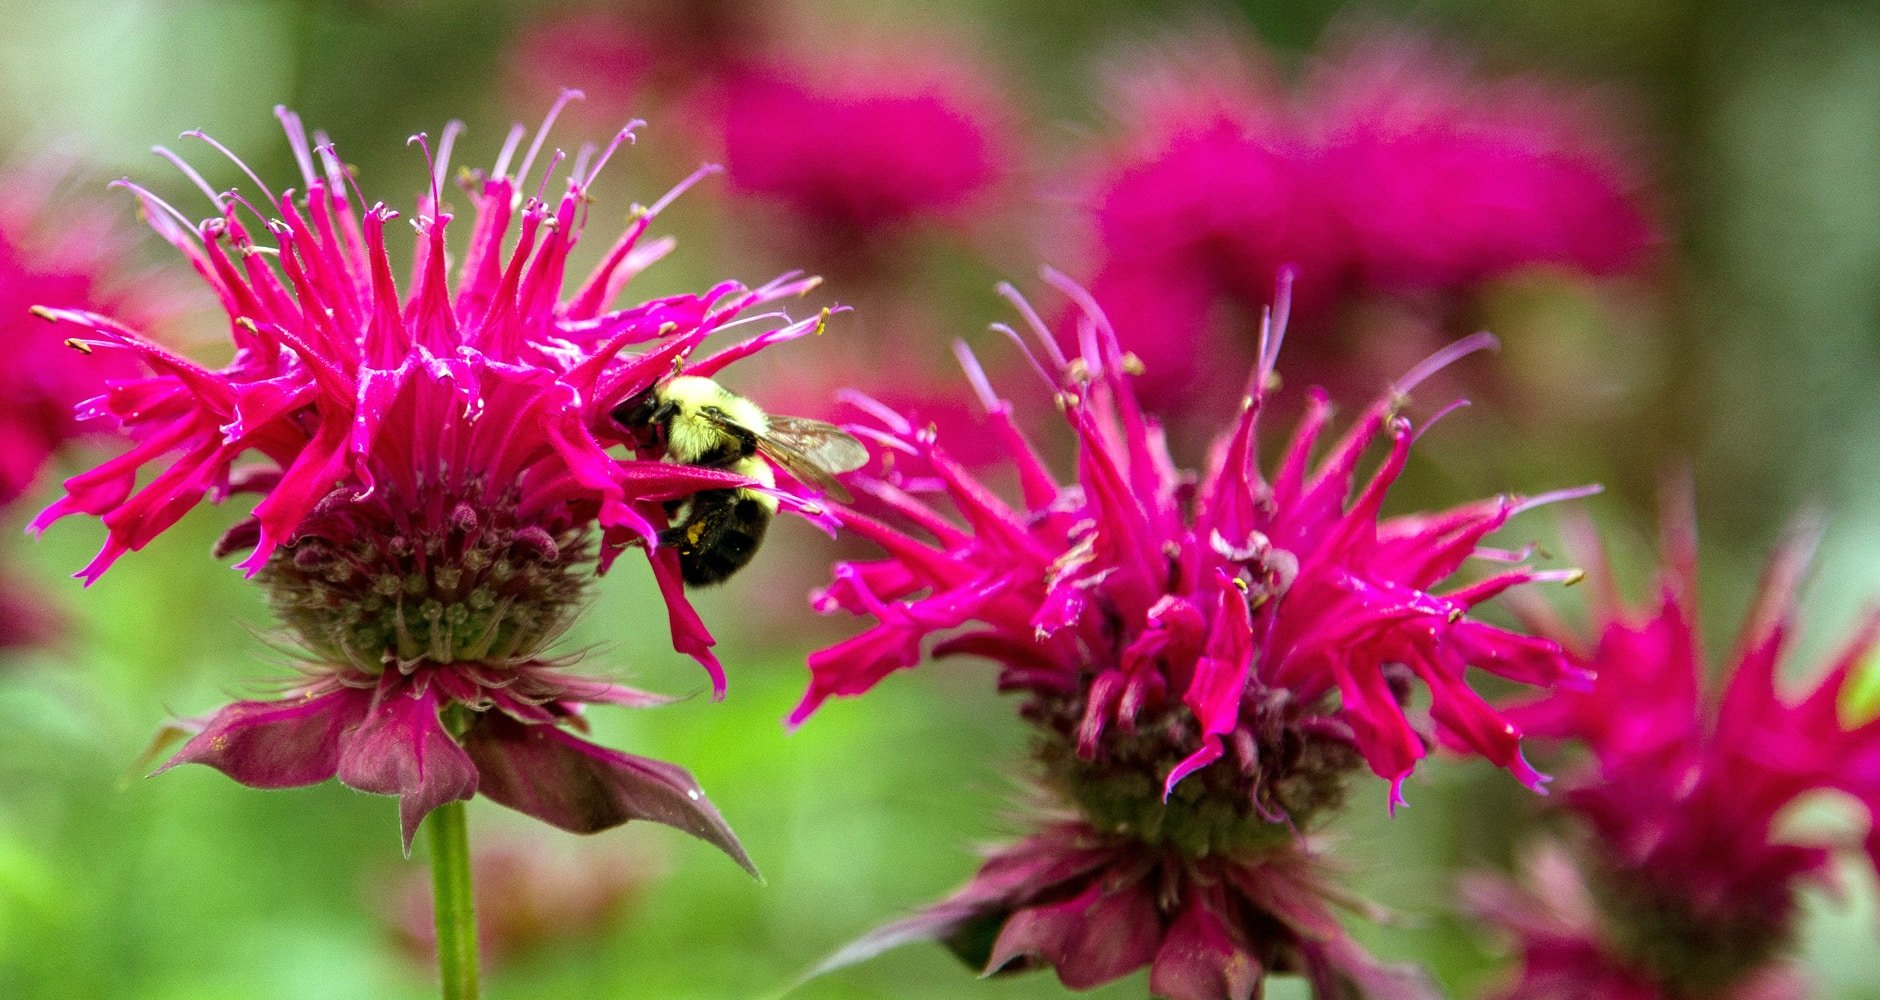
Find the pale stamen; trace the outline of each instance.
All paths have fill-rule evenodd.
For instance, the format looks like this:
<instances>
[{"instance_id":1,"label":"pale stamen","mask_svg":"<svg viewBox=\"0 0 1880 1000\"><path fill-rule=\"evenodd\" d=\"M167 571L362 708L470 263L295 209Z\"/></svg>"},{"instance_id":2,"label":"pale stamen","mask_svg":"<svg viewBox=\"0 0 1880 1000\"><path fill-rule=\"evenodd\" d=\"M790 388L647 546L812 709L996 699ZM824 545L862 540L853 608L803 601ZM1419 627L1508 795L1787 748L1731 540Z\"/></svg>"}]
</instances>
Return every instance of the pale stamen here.
<instances>
[{"instance_id":1,"label":"pale stamen","mask_svg":"<svg viewBox=\"0 0 1880 1000\"><path fill-rule=\"evenodd\" d=\"M1437 351L1415 366L1391 386L1395 395L1408 395L1421 383L1455 362L1471 354L1484 350L1492 350L1499 346L1498 338L1487 332L1479 332L1455 342Z\"/></svg>"},{"instance_id":2,"label":"pale stamen","mask_svg":"<svg viewBox=\"0 0 1880 1000\"><path fill-rule=\"evenodd\" d=\"M579 90L568 88L562 90L556 101L551 107L530 146L514 178L514 182L518 190L522 188L537 156L542 148L549 133L562 110L572 101L584 99L584 94Z\"/></svg>"}]
</instances>

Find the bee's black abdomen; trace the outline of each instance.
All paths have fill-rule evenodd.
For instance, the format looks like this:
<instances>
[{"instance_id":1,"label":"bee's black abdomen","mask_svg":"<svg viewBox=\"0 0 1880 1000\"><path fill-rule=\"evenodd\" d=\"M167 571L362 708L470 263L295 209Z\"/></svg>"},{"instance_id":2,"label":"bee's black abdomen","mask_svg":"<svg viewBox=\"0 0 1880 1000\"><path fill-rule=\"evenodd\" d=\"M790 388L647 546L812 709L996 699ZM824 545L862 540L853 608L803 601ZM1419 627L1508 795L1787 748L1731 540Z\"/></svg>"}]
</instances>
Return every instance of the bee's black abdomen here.
<instances>
[{"instance_id":1,"label":"bee's black abdomen","mask_svg":"<svg viewBox=\"0 0 1880 1000\"><path fill-rule=\"evenodd\" d=\"M685 522L669 530L678 546L682 579L688 586L699 587L721 583L750 562L760 545L773 516L773 511L744 490L710 490L693 495Z\"/></svg>"}]
</instances>

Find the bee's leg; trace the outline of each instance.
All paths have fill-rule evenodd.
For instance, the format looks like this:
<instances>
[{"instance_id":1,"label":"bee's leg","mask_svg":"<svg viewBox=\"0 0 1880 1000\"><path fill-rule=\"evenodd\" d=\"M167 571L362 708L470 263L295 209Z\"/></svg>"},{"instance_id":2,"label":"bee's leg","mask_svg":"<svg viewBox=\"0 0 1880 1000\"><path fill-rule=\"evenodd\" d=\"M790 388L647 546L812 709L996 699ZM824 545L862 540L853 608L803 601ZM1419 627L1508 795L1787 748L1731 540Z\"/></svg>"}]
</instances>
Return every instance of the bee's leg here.
<instances>
[{"instance_id":1,"label":"bee's leg","mask_svg":"<svg viewBox=\"0 0 1880 1000\"><path fill-rule=\"evenodd\" d=\"M750 562L763 539L773 514L773 509L748 490L724 490L696 495L692 514L684 526L686 538L678 543L683 578L689 586L704 586L722 582Z\"/></svg>"},{"instance_id":2,"label":"bee's leg","mask_svg":"<svg viewBox=\"0 0 1880 1000\"><path fill-rule=\"evenodd\" d=\"M671 526L659 534L661 544L675 547L682 553L710 550L718 544L730 522L730 514L736 503L735 496L739 491L727 489L703 490L680 502L671 516Z\"/></svg>"},{"instance_id":3,"label":"bee's leg","mask_svg":"<svg viewBox=\"0 0 1880 1000\"><path fill-rule=\"evenodd\" d=\"M716 552L724 543L728 534L737 529L738 519L736 514L741 503L740 490L712 490L694 495L691 513L684 525L685 539L681 544L682 550L690 552Z\"/></svg>"},{"instance_id":4,"label":"bee's leg","mask_svg":"<svg viewBox=\"0 0 1880 1000\"><path fill-rule=\"evenodd\" d=\"M689 497L681 500L669 501L664 504L669 526L658 534L658 544L665 547L678 547L683 550L687 544L686 527L687 523L692 517L695 509L694 498Z\"/></svg>"}]
</instances>

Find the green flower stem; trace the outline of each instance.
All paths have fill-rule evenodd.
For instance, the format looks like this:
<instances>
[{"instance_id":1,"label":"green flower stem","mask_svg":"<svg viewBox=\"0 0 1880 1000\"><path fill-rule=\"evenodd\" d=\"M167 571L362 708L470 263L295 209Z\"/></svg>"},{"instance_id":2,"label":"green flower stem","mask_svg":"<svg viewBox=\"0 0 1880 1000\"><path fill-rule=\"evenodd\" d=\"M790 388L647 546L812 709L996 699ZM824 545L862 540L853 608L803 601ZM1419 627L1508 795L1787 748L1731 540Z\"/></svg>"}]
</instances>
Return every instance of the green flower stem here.
<instances>
[{"instance_id":1,"label":"green flower stem","mask_svg":"<svg viewBox=\"0 0 1880 1000\"><path fill-rule=\"evenodd\" d=\"M477 932L473 897L465 802L451 801L437 808L427 819L433 876L436 944L443 1000L475 1000L478 996Z\"/></svg>"}]
</instances>

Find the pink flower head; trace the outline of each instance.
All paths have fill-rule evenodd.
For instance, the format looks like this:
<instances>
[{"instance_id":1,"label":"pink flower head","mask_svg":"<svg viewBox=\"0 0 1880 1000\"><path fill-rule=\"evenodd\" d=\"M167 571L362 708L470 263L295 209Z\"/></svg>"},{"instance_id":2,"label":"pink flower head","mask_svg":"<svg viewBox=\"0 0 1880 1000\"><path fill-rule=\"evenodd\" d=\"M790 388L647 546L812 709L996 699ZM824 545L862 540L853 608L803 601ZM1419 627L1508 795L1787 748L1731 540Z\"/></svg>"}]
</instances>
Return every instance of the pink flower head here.
<instances>
[{"instance_id":1,"label":"pink flower head","mask_svg":"<svg viewBox=\"0 0 1880 1000\"><path fill-rule=\"evenodd\" d=\"M842 524L885 550L885 559L840 564L816 604L872 618L868 630L810 656L810 689L790 720L799 724L830 696L855 696L928 655L971 654L997 662L1000 689L1024 694L1023 714L1043 732L1037 749L1049 789L1107 843L1088 864L998 890L1007 938L1056 965L1066 983L1089 985L1149 962L1184 923L1172 906L1220 880L1191 867L1180 877L1160 859L1219 859L1254 883L1274 853L1299 852L1298 831L1342 803L1344 780L1362 762L1391 782L1391 801L1432 742L1407 706L1414 685L1428 688L1434 737L1499 764L1536 789L1543 780L1521 757L1519 732L1467 684L1470 666L1526 684L1550 685L1582 679L1556 644L1488 625L1471 616L1476 605L1520 583L1571 576L1522 566L1521 557L1482 546L1483 538L1534 502L1501 496L1439 513L1380 518L1380 508L1417 435L1398 409L1423 377L1487 342L1475 337L1431 358L1365 411L1342 437L1321 449L1331 407L1318 393L1271 477L1255 467L1254 448L1285 316L1270 317L1245 404L1199 478L1181 473L1131 387L1136 366L1083 289L1052 276L1082 311L1078 355L1062 357L1029 305L1006 289L1047 352L1039 365L1079 445L1074 482L1063 485L1017 431L1012 404L997 396L969 352L960 354L995 435L1007 449L1021 496L1015 504L956 461L936 434L864 399L874 426L857 428L893 456L888 473L854 483L892 513L886 519L842 509ZM1305 926L1254 889L1243 886L1210 905L1239 945L1185 955L1232 984L1242 968L1303 970L1273 961L1293 946L1265 938ZM1050 934L1104 934L1083 909L1131 879L1147 879L1132 905L1164 907L1126 952L1093 969L1066 968L1108 946L1106 936L1075 947ZM1440 588L1473 555L1517 564L1469 584ZM1049 930L1016 930L1022 911L1045 899L1080 912L1050 917ZM1379 444L1386 454L1370 476L1359 476L1360 457ZM1039 849L1053 856L1080 836L1051 833ZM1169 996L1247 996L1241 986ZM1153 891L1152 867L1177 880L1168 892ZM979 886L966 891L975 908L987 901ZM1321 981L1319 997L1341 995Z\"/></svg>"},{"instance_id":2,"label":"pink flower head","mask_svg":"<svg viewBox=\"0 0 1880 1000\"><path fill-rule=\"evenodd\" d=\"M1262 67L1262 56L1223 42L1218 31L1147 50L1118 73L1116 105L1126 126L1088 168L1083 203L1094 247L1090 285L1127 348L1145 360L1144 395L1167 403L1234 388L1206 358L1252 356L1252 322L1280 270L1293 268L1301 277L1297 307L1316 342L1333 336L1332 308L1366 292L1418 295L1441 305L1517 268L1548 263L1604 276L1643 264L1656 234L1636 196L1637 181L1610 145L1586 102L1528 80L1478 82L1426 43L1386 37L1363 37L1290 92ZM1312 346L1321 357L1337 353L1329 342Z\"/></svg>"},{"instance_id":3,"label":"pink flower head","mask_svg":"<svg viewBox=\"0 0 1880 1000\"><path fill-rule=\"evenodd\" d=\"M558 5L541 10L521 28L510 51L510 74L518 100L533 102L552 97L566 86L579 87L592 101L582 118L605 118L610 125L620 109L685 96L687 91L746 61L766 42L783 4L735 0L612 0L606 3Z\"/></svg>"},{"instance_id":4,"label":"pink flower head","mask_svg":"<svg viewBox=\"0 0 1880 1000\"><path fill-rule=\"evenodd\" d=\"M1683 1000L1699 996L1711 1000L1805 1000L1812 995L1807 981L1792 968L1775 963L1736 977L1726 985L1711 985L1695 994L1665 983L1649 966L1624 958L1624 938L1603 922L1596 893L1568 852L1556 845L1546 845L1528 853L1521 872L1522 886L1494 876L1473 876L1463 886L1468 908L1520 942L1521 966L1515 979L1488 995L1495 1000ZM1734 956L1721 952L1712 956L1726 964L1736 961Z\"/></svg>"},{"instance_id":5,"label":"pink flower head","mask_svg":"<svg viewBox=\"0 0 1880 1000\"><path fill-rule=\"evenodd\" d=\"M134 373L136 366L127 359L102 356L77 363L56 330L33 317L36 310L47 308L84 309L148 327L175 311L167 296L146 294L135 284L129 242L116 216L90 201L58 194L62 171L49 161L8 168L0 185L0 342L6 345L8 363L0 374L0 504L11 504L36 484L49 459L63 445L86 431L75 412L78 404L101 391L109 379Z\"/></svg>"},{"instance_id":6,"label":"pink flower head","mask_svg":"<svg viewBox=\"0 0 1880 1000\"><path fill-rule=\"evenodd\" d=\"M1834 856L1862 849L1853 839L1781 831L1780 818L1797 800L1824 789L1842 793L1880 821L1880 719L1850 720L1843 709L1854 672L1880 638L1880 612L1871 615L1805 692L1785 694L1777 676L1795 626L1795 594L1812 545L1791 541L1772 560L1719 690L1709 689L1696 610L1696 537L1688 514L1668 519L1665 568L1653 606L1626 608L1602 562L1597 564L1592 644L1573 646L1575 658L1598 675L1589 690L1559 692L1510 712L1535 735L1583 740L1597 765L1573 780L1565 802L1594 834L1576 876L1594 886L1595 917L1578 921L1586 964L1622 969L1651 985L1653 997L1731 996L1782 971L1783 950L1793 938L1799 888L1831 883ZM1526 961L1536 961L1544 939L1517 922ZM1870 863L1880 868L1880 823L1874 823L1863 846Z\"/></svg>"},{"instance_id":7,"label":"pink flower head","mask_svg":"<svg viewBox=\"0 0 1880 1000\"><path fill-rule=\"evenodd\" d=\"M720 111L727 168L735 189L782 206L833 248L858 237L874 237L918 223L958 221L1009 168L1011 112L1001 94L969 56L936 38L862 39L850 43L842 59L809 62L772 59L725 79Z\"/></svg>"},{"instance_id":8,"label":"pink flower head","mask_svg":"<svg viewBox=\"0 0 1880 1000\"><path fill-rule=\"evenodd\" d=\"M814 281L787 277L755 289L727 280L705 291L616 306L625 282L671 249L670 240L641 241L653 217L704 169L649 208L635 208L627 229L570 297L561 294L567 259L587 220L589 181L632 131L623 129L603 151L581 150L558 198L526 192L555 111L525 151L518 126L489 172L469 175L470 231L453 276L444 236L452 217L440 192L458 126L447 128L414 221L418 236L407 293L401 296L384 243L392 209L356 200L347 171L323 136L310 144L296 116L280 111L306 190L257 188L275 212L269 217L246 196L205 189L218 214L199 226L134 184L154 227L187 256L227 310L235 352L227 366L210 370L93 313L53 309L43 314L80 332L77 343L142 359L152 375L113 383L88 411L115 418L136 444L129 452L73 479L35 528L72 514L97 515L109 531L102 553L78 576L90 583L123 553L140 549L203 500L258 493L253 515L229 533L223 551L249 550L240 567L266 585L272 603L317 666L285 702L241 702L219 711L174 760L208 762L248 785L282 788L337 777L360 790L401 795L406 840L431 807L478 792L558 826L585 832L644 817L681 826L744 858L684 770L593 746L574 736L580 702L645 704L649 697L563 674L540 657L573 616L588 579L634 545L646 553L670 614L675 647L699 660L724 691L711 637L684 597L676 553L658 542L669 503L707 488L754 487L773 493L782 508L824 521L822 508L791 493L724 471L609 453L635 439L610 413L676 370L709 377L737 358L815 329L818 322L788 323L699 361L691 352L746 311L813 286Z\"/></svg>"},{"instance_id":9,"label":"pink flower head","mask_svg":"<svg viewBox=\"0 0 1880 1000\"><path fill-rule=\"evenodd\" d=\"M1129 59L1114 77L1115 100L1128 128L1091 172L1086 199L1098 255L1090 287L1126 347L1144 360L1141 391L1150 401L1169 402L1201 391L1216 397L1237 391L1238 374L1254 362L1253 347L1234 333L1265 303L1280 271L1292 268L1307 281L1296 289L1296 306L1316 311L1342 282L1349 257L1344 233L1313 168L1311 148L1291 119L1278 83L1257 72L1258 54L1224 43L1216 34L1184 47ZM1219 366L1203 362L1223 355L1234 363Z\"/></svg>"},{"instance_id":10,"label":"pink flower head","mask_svg":"<svg viewBox=\"0 0 1880 1000\"><path fill-rule=\"evenodd\" d=\"M1370 406L1321 459L1312 460L1330 420L1330 402L1319 392L1271 478L1255 467L1254 444L1285 316L1271 319L1244 407L1198 484L1178 470L1130 384L1136 367L1086 293L1063 281L1083 311L1081 354L1067 360L1047 341L1050 380L1079 446L1076 483L1061 486L1015 428L1011 404L996 395L969 354L961 354L996 433L1006 442L1023 487L1023 503L1014 507L952 461L943 441L882 408L866 433L898 456L893 475L859 484L877 498L890 498L917 534L843 510L838 519L888 552L884 561L840 564L816 604L873 617L873 628L811 657L812 685L791 720L800 723L829 696L862 694L892 671L917 664L929 636L945 635L933 652L983 654L1002 664L1001 687L1049 699L1068 694L1084 704L1075 736L1080 755L1091 756L1112 726L1134 731L1147 716L1185 706L1197 729L1179 764L1164 775L1168 788L1256 736L1243 726L1243 705L1274 692L1301 706L1342 700L1323 716L1395 790L1428 750L1401 703L1414 680L1430 688L1435 729L1446 741L1483 755L1537 788L1541 779L1520 757L1518 731L1468 687L1463 674L1470 665L1523 683L1547 685L1580 677L1553 642L1516 634L1471 618L1473 607L1517 584L1572 576L1519 565L1466 587L1436 589L1472 556L1498 556L1479 544L1516 512L1557 497L1489 499L1441 513L1379 518L1379 510L1417 435L1398 410L1405 394L1430 373L1491 342L1473 337L1435 356ZM1357 471L1364 450L1380 442L1389 452L1367 479Z\"/></svg>"},{"instance_id":11,"label":"pink flower head","mask_svg":"<svg viewBox=\"0 0 1880 1000\"><path fill-rule=\"evenodd\" d=\"M159 281L138 280L122 221L98 204L62 191L72 172L67 165L48 159L9 166L0 172L0 340L8 361L0 370L0 508L10 508L38 485L47 464L67 445L101 428L85 426L74 413L79 403L103 390L108 380L134 374L136 367L129 359L103 356L79 359L54 328L33 317L45 308L87 309L145 325L160 323L176 312L178 304ZM32 646L51 640L61 631L62 615L33 584L9 571L0 571L0 650Z\"/></svg>"},{"instance_id":12,"label":"pink flower head","mask_svg":"<svg viewBox=\"0 0 1880 1000\"><path fill-rule=\"evenodd\" d=\"M1320 145L1316 168L1349 227L1357 272L1367 284L1387 288L1460 288L1519 267L1549 263L1600 276L1631 271L1643 263L1658 237L1636 196L1639 181L1609 137L1613 133L1589 99L1527 79L1486 80L1474 77L1460 58L1416 37L1361 37L1323 64L1307 87L1306 123Z\"/></svg>"}]
</instances>

